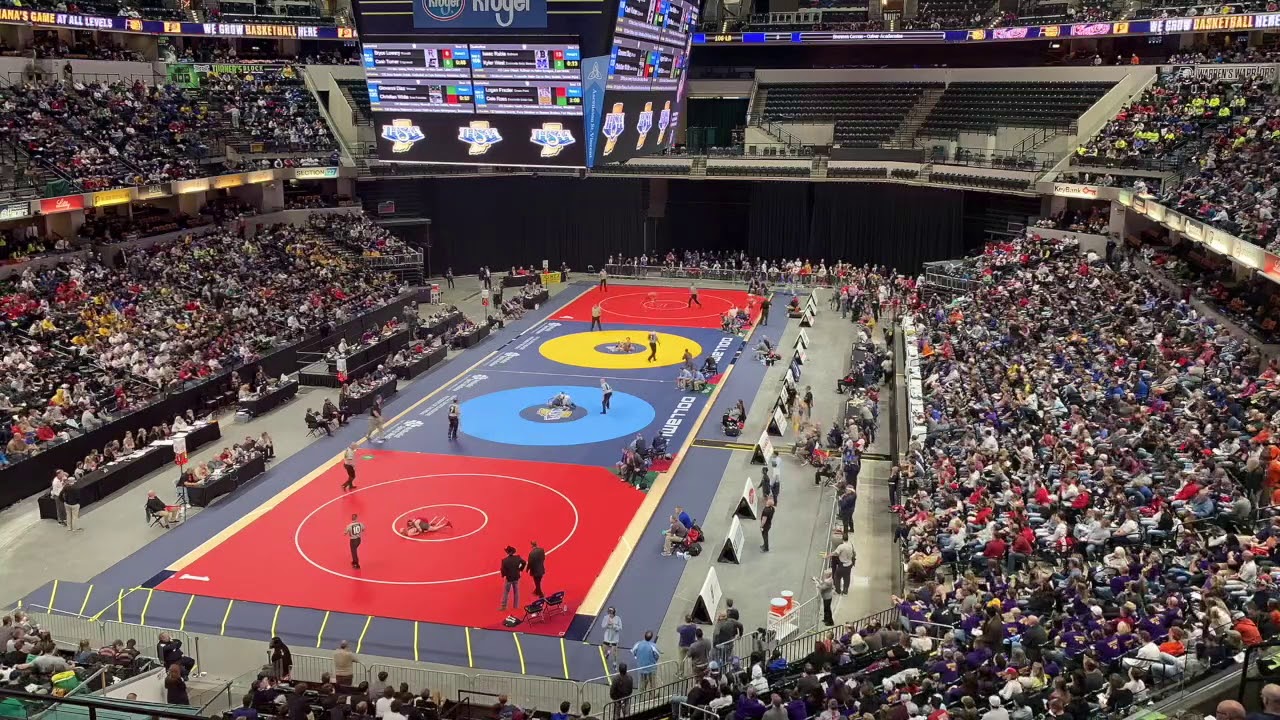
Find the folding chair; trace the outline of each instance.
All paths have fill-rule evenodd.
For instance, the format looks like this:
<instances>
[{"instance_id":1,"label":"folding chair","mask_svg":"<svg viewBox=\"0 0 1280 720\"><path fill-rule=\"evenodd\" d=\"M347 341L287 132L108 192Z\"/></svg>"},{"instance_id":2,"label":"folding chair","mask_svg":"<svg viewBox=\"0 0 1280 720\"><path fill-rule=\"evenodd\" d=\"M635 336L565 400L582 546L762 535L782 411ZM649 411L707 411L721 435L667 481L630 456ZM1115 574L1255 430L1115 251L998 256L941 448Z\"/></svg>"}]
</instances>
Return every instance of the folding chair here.
<instances>
[{"instance_id":1,"label":"folding chair","mask_svg":"<svg viewBox=\"0 0 1280 720\"><path fill-rule=\"evenodd\" d=\"M566 614L569 608L565 602L565 591L558 591L543 599L545 602L545 610L544 617L552 617L561 614Z\"/></svg>"},{"instance_id":2,"label":"folding chair","mask_svg":"<svg viewBox=\"0 0 1280 720\"><path fill-rule=\"evenodd\" d=\"M524 607L525 615L523 619L525 623L541 622L545 620L545 614L547 603L545 599L540 598Z\"/></svg>"},{"instance_id":3,"label":"folding chair","mask_svg":"<svg viewBox=\"0 0 1280 720\"><path fill-rule=\"evenodd\" d=\"M318 422L310 420L307 421L308 430L307 437L317 437L324 431Z\"/></svg>"},{"instance_id":4,"label":"folding chair","mask_svg":"<svg viewBox=\"0 0 1280 720\"><path fill-rule=\"evenodd\" d=\"M148 528L153 527L159 524L161 519L161 515L152 513L149 509L144 506L144 510L148 523Z\"/></svg>"}]
</instances>

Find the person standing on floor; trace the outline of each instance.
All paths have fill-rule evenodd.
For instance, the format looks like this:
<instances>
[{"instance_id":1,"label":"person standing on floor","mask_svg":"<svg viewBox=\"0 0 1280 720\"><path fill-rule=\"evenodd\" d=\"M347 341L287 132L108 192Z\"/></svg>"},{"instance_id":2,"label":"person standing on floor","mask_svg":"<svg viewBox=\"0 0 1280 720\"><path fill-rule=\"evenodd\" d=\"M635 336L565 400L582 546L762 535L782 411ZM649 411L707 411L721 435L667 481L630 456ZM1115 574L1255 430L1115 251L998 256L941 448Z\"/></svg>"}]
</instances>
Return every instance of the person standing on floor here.
<instances>
[{"instance_id":1,"label":"person standing on floor","mask_svg":"<svg viewBox=\"0 0 1280 720\"><path fill-rule=\"evenodd\" d=\"M838 513L842 523L843 535L846 540L853 533L853 518L856 507L857 494L852 486L846 485L845 490L838 500Z\"/></svg>"},{"instance_id":2,"label":"person standing on floor","mask_svg":"<svg viewBox=\"0 0 1280 720\"><path fill-rule=\"evenodd\" d=\"M444 276L449 289L453 289L455 286L455 277L453 271L451 267L447 267L446 271Z\"/></svg>"},{"instance_id":3,"label":"person standing on floor","mask_svg":"<svg viewBox=\"0 0 1280 720\"><path fill-rule=\"evenodd\" d=\"M370 440L379 444L384 444L383 429L384 422L381 407L381 396L376 396L373 404L370 410L368 436Z\"/></svg>"},{"instance_id":4,"label":"person standing on floor","mask_svg":"<svg viewBox=\"0 0 1280 720\"><path fill-rule=\"evenodd\" d=\"M776 506L780 499L780 491L782 475L782 468L779 457L776 454L771 460L769 475L770 483L769 494L774 505Z\"/></svg>"},{"instance_id":5,"label":"person standing on floor","mask_svg":"<svg viewBox=\"0 0 1280 720\"><path fill-rule=\"evenodd\" d=\"M527 564L527 570L534 582L534 594L541 598L545 597L541 583L545 573L545 560L546 554L544 549L538 545L537 541L531 541L531 548Z\"/></svg>"},{"instance_id":6,"label":"person standing on floor","mask_svg":"<svg viewBox=\"0 0 1280 720\"><path fill-rule=\"evenodd\" d=\"M620 635L623 625L622 621L617 615L614 607L609 607L603 623L603 635L601 644L604 648L606 656L610 661L614 660L616 649L620 640Z\"/></svg>"},{"instance_id":7,"label":"person standing on floor","mask_svg":"<svg viewBox=\"0 0 1280 720\"><path fill-rule=\"evenodd\" d=\"M602 330L601 318L602 310L600 303L595 303L591 310L591 325L589 330Z\"/></svg>"},{"instance_id":8,"label":"person standing on floor","mask_svg":"<svg viewBox=\"0 0 1280 720\"><path fill-rule=\"evenodd\" d=\"M762 551L767 552L770 550L769 545L769 536L775 511L775 504L773 498L766 499L765 506L761 512L760 521L760 525L762 536Z\"/></svg>"},{"instance_id":9,"label":"person standing on floor","mask_svg":"<svg viewBox=\"0 0 1280 720\"><path fill-rule=\"evenodd\" d=\"M648 342L651 352L646 362L655 362L659 343L658 334L654 331L650 331L648 337Z\"/></svg>"},{"instance_id":10,"label":"person standing on floor","mask_svg":"<svg viewBox=\"0 0 1280 720\"><path fill-rule=\"evenodd\" d=\"M350 650L348 640L340 641L338 648L333 654L334 676L335 684L341 688L354 687L354 665L357 660L356 655Z\"/></svg>"},{"instance_id":11,"label":"person standing on floor","mask_svg":"<svg viewBox=\"0 0 1280 720\"><path fill-rule=\"evenodd\" d=\"M761 305L760 326L767 326L768 317L771 307L771 299L769 295L762 296Z\"/></svg>"},{"instance_id":12,"label":"person standing on floor","mask_svg":"<svg viewBox=\"0 0 1280 720\"><path fill-rule=\"evenodd\" d=\"M460 421L460 407L457 401L457 397L454 397L448 409L448 440L457 440Z\"/></svg>"},{"instance_id":13,"label":"person standing on floor","mask_svg":"<svg viewBox=\"0 0 1280 720\"><path fill-rule=\"evenodd\" d=\"M834 590L837 594L847 595L850 585L852 569L856 563L856 552L850 539L846 536L834 549L831 556L830 571L832 571Z\"/></svg>"},{"instance_id":14,"label":"person standing on floor","mask_svg":"<svg viewBox=\"0 0 1280 720\"><path fill-rule=\"evenodd\" d=\"M829 627L834 625L834 621L832 613L832 604L834 592L834 584L831 570L828 568L824 568L822 577L813 579L823 605L823 621L825 625Z\"/></svg>"},{"instance_id":15,"label":"person standing on floor","mask_svg":"<svg viewBox=\"0 0 1280 720\"><path fill-rule=\"evenodd\" d=\"M358 519L358 515L353 513L351 516L351 521L345 529L344 534L348 537L353 569L360 569L359 555L358 551L361 544L361 540L365 527Z\"/></svg>"},{"instance_id":16,"label":"person standing on floor","mask_svg":"<svg viewBox=\"0 0 1280 720\"><path fill-rule=\"evenodd\" d=\"M519 585L521 574L526 566L524 559L519 556L515 548L508 545L505 549L505 555L500 564L500 573L504 581L504 586L500 611L505 612L508 606L507 601L509 595L511 598L511 606L514 610L520 607L519 598Z\"/></svg>"},{"instance_id":17,"label":"person standing on floor","mask_svg":"<svg viewBox=\"0 0 1280 720\"><path fill-rule=\"evenodd\" d=\"M51 485L50 494L55 503L57 520L59 524L66 525L66 509L62 494L70 476L65 470L58 469L56 473Z\"/></svg>"},{"instance_id":18,"label":"person standing on floor","mask_svg":"<svg viewBox=\"0 0 1280 720\"><path fill-rule=\"evenodd\" d=\"M81 501L81 492L77 480L71 478L65 483L61 495L62 501L65 505L66 513L66 526L69 531L82 531L84 528L78 527Z\"/></svg>"},{"instance_id":19,"label":"person standing on floor","mask_svg":"<svg viewBox=\"0 0 1280 720\"><path fill-rule=\"evenodd\" d=\"M608 273L603 267L599 273L599 280L598 289L602 292L607 292L608 282Z\"/></svg>"},{"instance_id":20,"label":"person standing on floor","mask_svg":"<svg viewBox=\"0 0 1280 720\"><path fill-rule=\"evenodd\" d=\"M660 660L660 651L654 640L654 632L646 631L643 639L635 644L632 649L632 654L636 662L636 670L640 680L640 687L642 691L652 689L656 684L656 668Z\"/></svg>"},{"instance_id":21,"label":"person standing on floor","mask_svg":"<svg viewBox=\"0 0 1280 720\"><path fill-rule=\"evenodd\" d=\"M611 404L611 398L613 391L611 386L606 379L602 378L601 380L602 404L602 414L606 414L610 408Z\"/></svg>"},{"instance_id":22,"label":"person standing on floor","mask_svg":"<svg viewBox=\"0 0 1280 720\"><path fill-rule=\"evenodd\" d=\"M491 272L487 266L482 266L480 270L479 276L484 288L491 289Z\"/></svg>"},{"instance_id":23,"label":"person standing on floor","mask_svg":"<svg viewBox=\"0 0 1280 720\"><path fill-rule=\"evenodd\" d=\"M355 457L356 443L352 442L344 451L343 456L343 466L347 474L347 481L341 486L344 491L352 490L356 489L355 480L356 476L355 461Z\"/></svg>"},{"instance_id":24,"label":"person standing on floor","mask_svg":"<svg viewBox=\"0 0 1280 720\"><path fill-rule=\"evenodd\" d=\"M687 303L687 307L690 307L695 304L701 308L702 306L698 296L698 290L695 284L691 284L689 289L690 295Z\"/></svg>"}]
</instances>

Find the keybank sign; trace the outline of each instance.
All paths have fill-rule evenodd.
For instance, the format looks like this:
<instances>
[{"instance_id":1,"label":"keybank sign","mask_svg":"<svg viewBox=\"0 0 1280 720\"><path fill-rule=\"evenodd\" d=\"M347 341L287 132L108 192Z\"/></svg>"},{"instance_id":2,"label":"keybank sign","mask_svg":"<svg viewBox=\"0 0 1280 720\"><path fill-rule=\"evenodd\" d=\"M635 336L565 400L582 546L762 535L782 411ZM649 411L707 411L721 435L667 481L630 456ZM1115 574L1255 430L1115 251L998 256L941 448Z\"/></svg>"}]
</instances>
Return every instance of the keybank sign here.
<instances>
[{"instance_id":1,"label":"keybank sign","mask_svg":"<svg viewBox=\"0 0 1280 720\"><path fill-rule=\"evenodd\" d=\"M546 0L415 0L414 24L417 29L494 29L517 28L545 28L547 24Z\"/></svg>"}]
</instances>

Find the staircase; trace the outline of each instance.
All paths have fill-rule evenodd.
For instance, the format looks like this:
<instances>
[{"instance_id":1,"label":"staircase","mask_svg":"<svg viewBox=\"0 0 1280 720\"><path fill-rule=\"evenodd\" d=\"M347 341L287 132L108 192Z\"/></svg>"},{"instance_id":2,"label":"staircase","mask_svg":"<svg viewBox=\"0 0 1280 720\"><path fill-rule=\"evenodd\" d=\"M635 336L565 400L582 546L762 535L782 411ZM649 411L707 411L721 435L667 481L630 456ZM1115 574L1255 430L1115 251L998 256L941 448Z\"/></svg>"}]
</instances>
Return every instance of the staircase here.
<instances>
[{"instance_id":1,"label":"staircase","mask_svg":"<svg viewBox=\"0 0 1280 720\"><path fill-rule=\"evenodd\" d=\"M936 106L945 90L944 88L930 88L925 90L921 98L906 117L888 143L889 147L898 148L913 148L915 135Z\"/></svg>"},{"instance_id":2,"label":"staircase","mask_svg":"<svg viewBox=\"0 0 1280 720\"><path fill-rule=\"evenodd\" d=\"M691 161L690 172L690 176L694 176L705 177L707 174L707 158L704 156L694 156Z\"/></svg>"},{"instance_id":3,"label":"staircase","mask_svg":"<svg viewBox=\"0 0 1280 720\"><path fill-rule=\"evenodd\" d=\"M818 179L824 179L828 177L828 157L825 155L817 155L811 162L811 178Z\"/></svg>"}]
</instances>

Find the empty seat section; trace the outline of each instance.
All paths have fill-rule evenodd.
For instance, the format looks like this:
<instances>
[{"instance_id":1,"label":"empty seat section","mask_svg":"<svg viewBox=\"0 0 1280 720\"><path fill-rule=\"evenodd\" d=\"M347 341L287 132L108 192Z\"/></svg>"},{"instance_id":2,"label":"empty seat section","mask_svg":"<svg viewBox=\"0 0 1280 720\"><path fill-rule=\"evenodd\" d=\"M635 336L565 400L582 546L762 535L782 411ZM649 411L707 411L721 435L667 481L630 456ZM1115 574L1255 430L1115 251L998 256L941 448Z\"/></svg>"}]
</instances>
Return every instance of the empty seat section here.
<instances>
[{"instance_id":1,"label":"empty seat section","mask_svg":"<svg viewBox=\"0 0 1280 720\"><path fill-rule=\"evenodd\" d=\"M766 119L778 122L811 123L834 122L834 143L843 147L878 147L890 139L930 84L924 83L896 84L866 83L823 83L819 84L766 85L763 115Z\"/></svg>"},{"instance_id":2,"label":"empty seat section","mask_svg":"<svg viewBox=\"0 0 1280 720\"><path fill-rule=\"evenodd\" d=\"M919 136L955 138L961 132L981 132L994 133L997 127L1067 128L1083 113L1106 94L1113 84L1108 82L1008 83L956 83L949 86L921 127Z\"/></svg>"}]
</instances>

